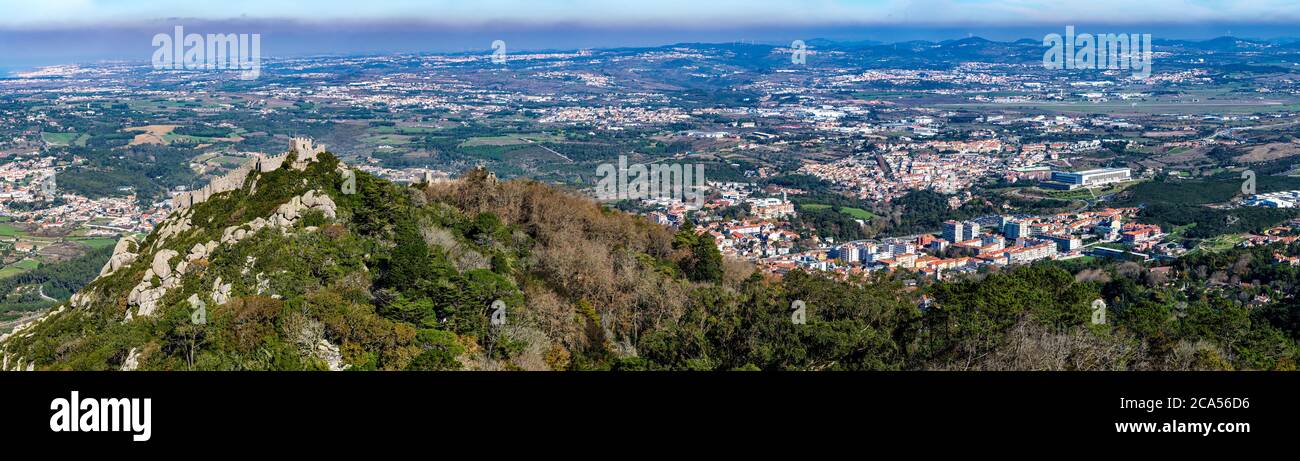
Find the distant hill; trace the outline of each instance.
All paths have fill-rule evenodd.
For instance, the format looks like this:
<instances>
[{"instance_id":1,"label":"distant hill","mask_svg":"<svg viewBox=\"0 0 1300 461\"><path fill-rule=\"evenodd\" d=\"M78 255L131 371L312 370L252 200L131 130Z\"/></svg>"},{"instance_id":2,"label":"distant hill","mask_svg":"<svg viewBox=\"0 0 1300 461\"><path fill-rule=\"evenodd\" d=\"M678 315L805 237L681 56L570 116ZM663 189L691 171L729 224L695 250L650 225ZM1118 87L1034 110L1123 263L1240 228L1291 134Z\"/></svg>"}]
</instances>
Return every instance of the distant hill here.
<instances>
[{"instance_id":1,"label":"distant hill","mask_svg":"<svg viewBox=\"0 0 1300 461\"><path fill-rule=\"evenodd\" d=\"M1181 40L1153 40L1153 44L1157 46L1177 46L1185 48L1206 51L1228 52L1245 51L1258 51L1276 46L1266 41L1224 36L1201 41Z\"/></svg>"}]
</instances>

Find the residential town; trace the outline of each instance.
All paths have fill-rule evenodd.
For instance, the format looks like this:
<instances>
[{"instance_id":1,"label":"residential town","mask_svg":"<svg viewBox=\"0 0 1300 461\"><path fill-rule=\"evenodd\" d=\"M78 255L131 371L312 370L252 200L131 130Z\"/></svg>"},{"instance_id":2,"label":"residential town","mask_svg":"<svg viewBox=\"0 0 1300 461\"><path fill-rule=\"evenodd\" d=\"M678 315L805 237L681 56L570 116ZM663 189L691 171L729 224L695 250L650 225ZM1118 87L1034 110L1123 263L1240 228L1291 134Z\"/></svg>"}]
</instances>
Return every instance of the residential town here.
<instances>
[{"instance_id":1,"label":"residential town","mask_svg":"<svg viewBox=\"0 0 1300 461\"><path fill-rule=\"evenodd\" d=\"M168 209L165 201L145 207L139 205L134 194L97 198L93 199L59 190L57 186L58 171L62 167L54 164L55 157L34 157L0 164L0 215L11 217L13 222L32 224L39 229L56 228L72 229L84 226L94 235L116 235L124 233L146 233L166 217Z\"/></svg>"}]
</instances>

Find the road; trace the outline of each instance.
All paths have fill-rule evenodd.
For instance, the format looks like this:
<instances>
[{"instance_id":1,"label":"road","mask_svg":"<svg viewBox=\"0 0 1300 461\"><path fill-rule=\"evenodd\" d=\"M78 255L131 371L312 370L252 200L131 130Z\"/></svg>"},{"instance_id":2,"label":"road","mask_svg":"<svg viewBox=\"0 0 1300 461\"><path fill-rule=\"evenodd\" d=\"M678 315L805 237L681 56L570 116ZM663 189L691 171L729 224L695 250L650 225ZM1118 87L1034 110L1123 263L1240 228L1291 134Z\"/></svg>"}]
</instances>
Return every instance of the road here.
<instances>
[{"instance_id":1,"label":"road","mask_svg":"<svg viewBox=\"0 0 1300 461\"><path fill-rule=\"evenodd\" d=\"M43 283L42 285L38 285L38 293L40 297L44 300L49 301L59 301L56 299L48 296L43 293Z\"/></svg>"},{"instance_id":2,"label":"road","mask_svg":"<svg viewBox=\"0 0 1300 461\"><path fill-rule=\"evenodd\" d=\"M570 163L573 163L573 160L566 156L548 147L541 143L538 143L530 139L522 138L517 138L525 141L530 144L534 144L537 146L562 158Z\"/></svg>"}]
</instances>

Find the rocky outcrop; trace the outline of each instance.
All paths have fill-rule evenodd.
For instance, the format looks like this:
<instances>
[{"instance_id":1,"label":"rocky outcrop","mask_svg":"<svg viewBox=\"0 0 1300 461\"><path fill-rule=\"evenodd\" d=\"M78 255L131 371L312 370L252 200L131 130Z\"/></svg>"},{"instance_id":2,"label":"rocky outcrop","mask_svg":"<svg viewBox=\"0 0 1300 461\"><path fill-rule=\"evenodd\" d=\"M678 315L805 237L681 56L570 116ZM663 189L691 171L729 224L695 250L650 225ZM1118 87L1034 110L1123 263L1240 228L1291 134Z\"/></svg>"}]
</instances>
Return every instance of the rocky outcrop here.
<instances>
[{"instance_id":1,"label":"rocky outcrop","mask_svg":"<svg viewBox=\"0 0 1300 461\"><path fill-rule=\"evenodd\" d=\"M7 334L0 335L0 344L3 344L7 339L15 337L28 337L32 334L26 331L46 320L51 317L60 314L66 310L66 305L47 312L29 321L20 324L16 326Z\"/></svg>"},{"instance_id":2,"label":"rocky outcrop","mask_svg":"<svg viewBox=\"0 0 1300 461\"><path fill-rule=\"evenodd\" d=\"M321 337L316 344L314 355L321 360L325 361L330 371L343 371L347 369L348 365L343 364L343 358L338 346L331 343Z\"/></svg>"},{"instance_id":3,"label":"rocky outcrop","mask_svg":"<svg viewBox=\"0 0 1300 461\"><path fill-rule=\"evenodd\" d=\"M328 341L324 336L325 331L324 324L319 321L309 319L299 324L300 326L296 331L295 341L299 348L299 352L305 356L310 356L325 362L329 371L344 371L350 366L343 363L343 358L338 346Z\"/></svg>"},{"instance_id":4,"label":"rocky outcrop","mask_svg":"<svg viewBox=\"0 0 1300 461\"><path fill-rule=\"evenodd\" d=\"M0 345L4 345L5 341L11 338L28 338L32 336L31 329L48 319L59 315L66 311L66 304L43 314L27 322L18 325L9 333L0 335ZM25 357L17 356L11 369L9 365L11 356L8 352L4 352L0 365L0 371L33 371L35 366L34 361L28 362L24 368Z\"/></svg>"},{"instance_id":5,"label":"rocky outcrop","mask_svg":"<svg viewBox=\"0 0 1300 461\"><path fill-rule=\"evenodd\" d=\"M180 253L169 249L162 249L155 254L150 267L155 275L162 279L166 279L172 276L172 270L169 261Z\"/></svg>"},{"instance_id":6,"label":"rocky outcrop","mask_svg":"<svg viewBox=\"0 0 1300 461\"><path fill-rule=\"evenodd\" d=\"M69 303L73 309L88 307L99 298L97 291L93 288L91 289L77 292L70 297Z\"/></svg>"},{"instance_id":7,"label":"rocky outcrop","mask_svg":"<svg viewBox=\"0 0 1300 461\"><path fill-rule=\"evenodd\" d=\"M151 266L144 273L141 282L134 287L128 296L128 305L137 308L135 315L142 317L151 315L158 308L158 303L165 295L167 291L180 285L184 270L188 267L184 260L176 266L178 270L173 270L169 261L180 254L176 251L168 249L158 250L154 256ZM129 321L134 317L129 308L124 321ZM155 286L153 280L155 276L160 280L159 285Z\"/></svg>"},{"instance_id":8,"label":"rocky outcrop","mask_svg":"<svg viewBox=\"0 0 1300 461\"><path fill-rule=\"evenodd\" d=\"M191 262L206 257L208 252L207 246L204 244L200 244L196 243L190 250L186 257L186 261L190 261Z\"/></svg>"},{"instance_id":9,"label":"rocky outcrop","mask_svg":"<svg viewBox=\"0 0 1300 461\"><path fill-rule=\"evenodd\" d=\"M26 367L24 367L25 358L19 358L17 359L13 368L9 368L7 361L8 357L6 354L4 367L0 367L0 371L34 371L35 362L31 362L27 363Z\"/></svg>"},{"instance_id":10,"label":"rocky outcrop","mask_svg":"<svg viewBox=\"0 0 1300 461\"><path fill-rule=\"evenodd\" d=\"M139 254L131 252L139 245L133 236L124 236L117 242L112 255L100 271L99 277L103 277L111 274L135 261Z\"/></svg>"},{"instance_id":11,"label":"rocky outcrop","mask_svg":"<svg viewBox=\"0 0 1300 461\"><path fill-rule=\"evenodd\" d=\"M232 284L222 284L222 278L218 277L213 283L211 299L218 305L224 305L230 298L232 288Z\"/></svg>"},{"instance_id":12,"label":"rocky outcrop","mask_svg":"<svg viewBox=\"0 0 1300 461\"><path fill-rule=\"evenodd\" d=\"M250 162L198 189L175 194L172 201L174 211L155 228L154 235L147 239L122 236L96 278L140 278L126 295L125 321L152 316L164 308L163 299L185 286L186 276L193 277L196 269L209 266L214 260L223 265L224 250L264 229L304 232L297 226L306 214L319 213L328 220L338 219L338 207L330 196L320 190L310 190L278 205L270 215L255 218L243 224L225 228L218 239L207 226L218 221L204 211L196 221L194 207L224 192L256 188L261 174L288 168L303 171L318 161L325 149L306 138L294 138L285 154L272 157L258 155ZM88 314L84 311L93 305L120 305L122 292L112 291L113 285L93 282L70 298L69 302L16 327L12 332L0 336L0 353L0 370L27 370L35 368L35 363L23 355L32 355L14 347L46 328L33 328L49 318ZM196 287L193 279L183 295L221 305L227 305L237 292L251 291L279 298L271 287L270 278L255 270L256 258L248 256L238 278L239 290L214 271L210 293L205 282ZM320 338L300 344L300 353L316 357L328 364L331 370L346 369L338 346ZM120 370L137 370L148 357L141 354L146 347L130 343L117 357L122 359ZM336 170L345 174L350 171L341 162ZM303 177L301 187L306 188L309 180ZM307 227L305 232L317 231L317 227Z\"/></svg>"},{"instance_id":13,"label":"rocky outcrop","mask_svg":"<svg viewBox=\"0 0 1300 461\"><path fill-rule=\"evenodd\" d=\"M270 279L266 277L264 273L259 272L256 276L256 294L261 295L270 292Z\"/></svg>"},{"instance_id":14,"label":"rocky outcrop","mask_svg":"<svg viewBox=\"0 0 1300 461\"><path fill-rule=\"evenodd\" d=\"M153 248L159 247L172 237L178 235L191 229L192 225L190 218L192 214L192 210L186 210L178 214L175 213L161 224L156 231L158 237L153 244Z\"/></svg>"},{"instance_id":15,"label":"rocky outcrop","mask_svg":"<svg viewBox=\"0 0 1300 461\"><path fill-rule=\"evenodd\" d=\"M257 218L243 225L226 227L223 231L220 241L210 241L200 244L194 244L183 259L173 267L170 261L180 253L169 249L163 249L155 253L151 265L138 285L133 289L128 297L128 305L138 308L134 314L128 309L126 322L138 316L148 316L156 310L159 302L169 289L180 286L181 279L195 261L211 257L221 246L235 244L267 227L283 230L293 227L303 214L312 210L320 211L327 219L337 219L337 206L330 196L320 191L311 190L280 205L269 219ZM233 284L222 284L219 278L214 282L212 300L223 305L230 297ZM152 284L155 275L161 282L157 285ZM184 218L181 222L188 224L188 218ZM263 288L259 280L259 294Z\"/></svg>"},{"instance_id":16,"label":"rocky outcrop","mask_svg":"<svg viewBox=\"0 0 1300 461\"><path fill-rule=\"evenodd\" d=\"M140 352L137 348L131 348L121 368L121 371L134 371L138 369Z\"/></svg>"},{"instance_id":17,"label":"rocky outcrop","mask_svg":"<svg viewBox=\"0 0 1300 461\"><path fill-rule=\"evenodd\" d=\"M242 268L241 269L241 276L247 276L250 272L255 264L256 264L257 258L251 255L248 255Z\"/></svg>"},{"instance_id":18,"label":"rocky outcrop","mask_svg":"<svg viewBox=\"0 0 1300 461\"><path fill-rule=\"evenodd\" d=\"M270 222L278 228L290 228L301 217L304 212L311 210L318 210L328 219L335 219L337 215L337 206L328 195L312 190L301 196L297 196L277 208L276 214L271 217Z\"/></svg>"}]
</instances>

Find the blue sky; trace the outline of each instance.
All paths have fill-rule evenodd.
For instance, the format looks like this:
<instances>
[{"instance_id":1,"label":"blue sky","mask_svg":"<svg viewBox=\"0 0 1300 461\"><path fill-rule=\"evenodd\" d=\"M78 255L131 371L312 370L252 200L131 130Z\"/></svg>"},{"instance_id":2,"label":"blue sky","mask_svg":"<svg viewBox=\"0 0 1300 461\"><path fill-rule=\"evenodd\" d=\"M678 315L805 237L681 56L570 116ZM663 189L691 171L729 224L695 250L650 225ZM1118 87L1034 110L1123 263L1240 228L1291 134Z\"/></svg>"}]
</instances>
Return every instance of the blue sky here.
<instances>
[{"instance_id":1,"label":"blue sky","mask_svg":"<svg viewBox=\"0 0 1300 461\"><path fill-rule=\"evenodd\" d=\"M467 25L496 22L548 23L573 22L611 25L652 23L701 27L722 26L840 24L1007 24L1080 22L1089 23L1193 23L1209 21L1243 23L1300 22L1300 2L1293 0L815 0L367 0L227 0L211 1L107 0L0 0L0 27L17 28L136 22L170 18L224 19L241 18L293 18L298 20L353 21L417 20L438 23Z\"/></svg>"}]
</instances>

